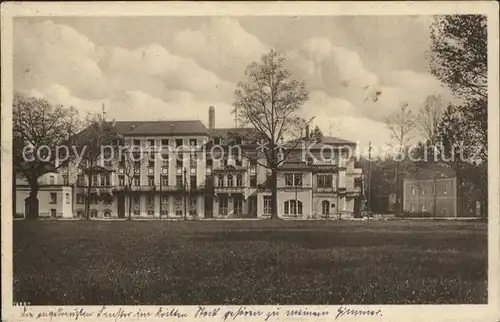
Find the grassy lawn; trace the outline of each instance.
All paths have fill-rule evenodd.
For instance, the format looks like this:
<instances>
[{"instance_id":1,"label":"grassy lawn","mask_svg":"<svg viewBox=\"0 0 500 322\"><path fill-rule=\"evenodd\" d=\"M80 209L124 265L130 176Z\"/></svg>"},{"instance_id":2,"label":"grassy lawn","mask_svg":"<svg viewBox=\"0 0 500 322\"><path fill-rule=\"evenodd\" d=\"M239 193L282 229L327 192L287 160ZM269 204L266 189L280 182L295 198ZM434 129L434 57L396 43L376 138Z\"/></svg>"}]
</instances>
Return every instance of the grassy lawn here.
<instances>
[{"instance_id":1,"label":"grassy lawn","mask_svg":"<svg viewBox=\"0 0 500 322\"><path fill-rule=\"evenodd\" d=\"M192 304L335 304L487 303L487 222L409 221L370 222L336 221L275 221L229 221L162 222L42 221L37 222L19 221L14 222L14 300L39 305L153 304L157 305Z\"/></svg>"}]
</instances>

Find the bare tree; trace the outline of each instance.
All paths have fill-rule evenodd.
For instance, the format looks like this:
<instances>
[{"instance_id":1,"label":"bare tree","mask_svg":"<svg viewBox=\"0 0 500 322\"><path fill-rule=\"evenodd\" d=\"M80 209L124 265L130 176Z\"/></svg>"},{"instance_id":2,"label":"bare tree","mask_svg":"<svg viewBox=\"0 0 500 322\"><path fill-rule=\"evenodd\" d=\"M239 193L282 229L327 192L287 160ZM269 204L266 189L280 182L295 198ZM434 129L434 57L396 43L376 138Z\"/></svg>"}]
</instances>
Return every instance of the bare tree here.
<instances>
[{"instance_id":1,"label":"bare tree","mask_svg":"<svg viewBox=\"0 0 500 322\"><path fill-rule=\"evenodd\" d=\"M106 122L104 113L87 114L85 129L76 136L77 144L81 157L80 164L76 165L81 169L83 174L86 175L87 179L85 198L85 213L86 219L89 219L90 213L90 206L92 190L94 183L93 177L102 174L109 174L111 171L111 165L106 165L104 159L111 161L112 154L111 146L113 141L116 137L113 122Z\"/></svg>"},{"instance_id":2,"label":"bare tree","mask_svg":"<svg viewBox=\"0 0 500 322\"><path fill-rule=\"evenodd\" d=\"M425 140L423 147L427 152L423 155L427 158L424 161L433 165L436 158L436 146L439 139L439 133L438 128L443 118L445 110L443 99L440 95L431 95L426 98L424 105L419 112L416 124ZM436 214L437 193L436 189L433 189L433 207L434 217ZM434 187L436 186L436 173L433 175Z\"/></svg>"},{"instance_id":3,"label":"bare tree","mask_svg":"<svg viewBox=\"0 0 500 322\"><path fill-rule=\"evenodd\" d=\"M125 145L119 154L121 159L119 165L123 172L126 182L125 190L126 190L128 197L128 220L131 220L132 208L132 188L134 179L140 176L142 166L145 162L146 158L144 156L143 152L140 147L131 145Z\"/></svg>"},{"instance_id":4,"label":"bare tree","mask_svg":"<svg viewBox=\"0 0 500 322\"><path fill-rule=\"evenodd\" d=\"M408 107L408 103L401 102L398 111L390 117L386 118L385 121L387 127L391 133L391 138L395 141L397 145L396 168L395 182L396 194L396 201L395 205L396 209L396 215L401 214L401 202L402 196L400 168L401 162L404 158L405 147L410 143L412 132L415 126L415 118L412 112Z\"/></svg>"},{"instance_id":5,"label":"bare tree","mask_svg":"<svg viewBox=\"0 0 500 322\"><path fill-rule=\"evenodd\" d=\"M38 219L39 208L37 195L40 188L38 180L44 174L55 171L59 168L67 165L74 155L71 153L70 140L80 127L77 110L72 107L54 106L42 99L21 96L15 93L13 103L13 164L16 175L21 174L27 181L30 187L30 193L26 201L26 219Z\"/></svg>"},{"instance_id":6,"label":"bare tree","mask_svg":"<svg viewBox=\"0 0 500 322\"><path fill-rule=\"evenodd\" d=\"M239 83L235 92L235 99L233 112L238 123L242 126L252 126L255 130L255 137L246 139L259 139L266 163L260 165L271 170L271 181L272 210L271 219L278 218L277 209L277 174L278 168L286 159L288 155L300 142L301 134L306 122L295 114L308 99L308 93L303 82L293 79L291 73L284 68L285 57L272 49L268 54L263 56L260 63L254 62L249 65L245 72L246 80ZM284 137L290 138L289 144L285 150L282 142Z\"/></svg>"}]
</instances>

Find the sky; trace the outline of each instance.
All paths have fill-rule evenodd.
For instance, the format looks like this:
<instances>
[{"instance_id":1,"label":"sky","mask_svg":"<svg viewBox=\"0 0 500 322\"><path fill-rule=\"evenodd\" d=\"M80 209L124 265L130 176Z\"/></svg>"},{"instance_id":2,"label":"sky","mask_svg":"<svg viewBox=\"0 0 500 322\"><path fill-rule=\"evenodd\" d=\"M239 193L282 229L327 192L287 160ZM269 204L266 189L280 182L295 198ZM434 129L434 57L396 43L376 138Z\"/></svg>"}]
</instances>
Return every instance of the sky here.
<instances>
[{"instance_id":1,"label":"sky","mask_svg":"<svg viewBox=\"0 0 500 322\"><path fill-rule=\"evenodd\" d=\"M100 112L104 103L107 118L118 120L165 120L198 119L208 125L208 106L215 106L217 127L234 127L234 119L230 113L237 83L243 80L245 67L273 48L287 56L286 67L296 79L304 81L309 92L309 99L297 113L305 118L315 117L312 125L320 127L324 134L357 142L364 148L371 139L373 145L381 146L392 141L384 120L396 112L401 102L406 101L414 112L418 112L428 95L440 94L447 98L451 97L448 89L429 73L428 53L430 44L429 30L432 16L387 16L223 17L42 17L14 18L14 89L24 94L43 98L52 103L76 107L82 117L88 112ZM376 91L382 92L376 102L370 99Z\"/></svg>"}]
</instances>

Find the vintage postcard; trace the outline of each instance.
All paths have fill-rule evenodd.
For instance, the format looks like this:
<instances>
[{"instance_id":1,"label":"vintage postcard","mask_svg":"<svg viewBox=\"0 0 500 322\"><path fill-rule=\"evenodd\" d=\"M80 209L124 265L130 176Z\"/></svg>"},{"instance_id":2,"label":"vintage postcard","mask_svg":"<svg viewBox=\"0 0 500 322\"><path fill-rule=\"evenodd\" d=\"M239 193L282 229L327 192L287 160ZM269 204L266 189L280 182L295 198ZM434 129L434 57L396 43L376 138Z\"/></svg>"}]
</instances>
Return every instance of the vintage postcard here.
<instances>
[{"instance_id":1,"label":"vintage postcard","mask_svg":"<svg viewBox=\"0 0 500 322\"><path fill-rule=\"evenodd\" d=\"M500 321L499 148L499 43L498 2L175 2L1 3L2 61L1 152L2 176L2 321L371 321Z\"/></svg>"}]
</instances>

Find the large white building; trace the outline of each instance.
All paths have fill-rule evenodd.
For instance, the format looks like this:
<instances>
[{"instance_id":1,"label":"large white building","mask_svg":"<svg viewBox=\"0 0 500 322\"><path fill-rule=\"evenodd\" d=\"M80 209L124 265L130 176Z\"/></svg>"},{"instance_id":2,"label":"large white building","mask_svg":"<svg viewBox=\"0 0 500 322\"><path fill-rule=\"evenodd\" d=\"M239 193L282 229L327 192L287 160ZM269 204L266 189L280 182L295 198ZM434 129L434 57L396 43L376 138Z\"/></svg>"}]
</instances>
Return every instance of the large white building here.
<instances>
[{"instance_id":1,"label":"large white building","mask_svg":"<svg viewBox=\"0 0 500 322\"><path fill-rule=\"evenodd\" d=\"M215 109L209 108L209 128L199 121L185 121L115 122L115 129L121 136L113 141L114 160L103 162L100 172L88 178L82 169L73 164L54 173L47 173L39 179L41 187L39 193L39 217L62 218L83 218L85 214L85 199L90 198L90 218L127 218L130 214L130 218L185 218L266 217L271 213L271 191L269 185L269 170L263 166L265 160L256 153L256 144L245 139L247 128L225 129L215 129ZM354 167L354 155L350 154L356 147L355 143L331 137L324 137L320 143L313 143L307 140L297 146L280 168L278 175L278 187L277 203L279 217L317 218L334 217L340 215L351 216L358 212L361 193L361 170ZM25 200L30 192L25 180L17 179L16 196L16 212L18 216L25 213ZM133 162L118 153L122 145L140 146L144 152L142 160ZM327 161L319 157L326 151L330 152ZM90 190L87 186L90 179L92 183Z\"/></svg>"}]
</instances>

